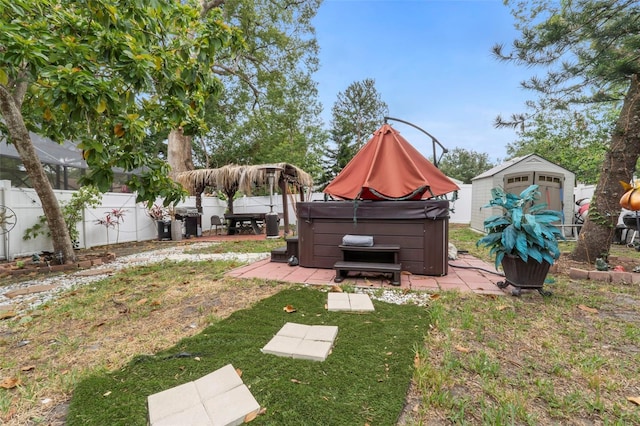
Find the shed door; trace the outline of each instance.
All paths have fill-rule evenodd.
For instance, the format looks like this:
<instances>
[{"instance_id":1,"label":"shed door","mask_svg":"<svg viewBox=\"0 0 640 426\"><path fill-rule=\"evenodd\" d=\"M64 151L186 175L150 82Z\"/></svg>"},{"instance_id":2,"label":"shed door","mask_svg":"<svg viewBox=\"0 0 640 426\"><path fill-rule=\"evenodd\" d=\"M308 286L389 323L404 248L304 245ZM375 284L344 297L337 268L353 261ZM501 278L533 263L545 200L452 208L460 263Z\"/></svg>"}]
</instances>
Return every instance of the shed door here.
<instances>
[{"instance_id":1,"label":"shed door","mask_svg":"<svg viewBox=\"0 0 640 426\"><path fill-rule=\"evenodd\" d=\"M562 193L564 177L562 174L545 172L537 171L539 172L528 172L506 175L504 177L504 188L505 192L518 194L533 184L538 184L541 195L539 202L546 202L548 209L563 212L563 195Z\"/></svg>"},{"instance_id":2,"label":"shed door","mask_svg":"<svg viewBox=\"0 0 640 426\"><path fill-rule=\"evenodd\" d=\"M534 184L534 172L521 172L521 173L505 175L503 184L505 192L515 194L519 194L531 185Z\"/></svg>"},{"instance_id":3,"label":"shed door","mask_svg":"<svg viewBox=\"0 0 640 426\"><path fill-rule=\"evenodd\" d=\"M539 190L541 194L541 201L546 202L549 209L563 212L563 196L562 192L564 179L563 175L554 173L536 172L535 175L535 183L539 185Z\"/></svg>"}]
</instances>

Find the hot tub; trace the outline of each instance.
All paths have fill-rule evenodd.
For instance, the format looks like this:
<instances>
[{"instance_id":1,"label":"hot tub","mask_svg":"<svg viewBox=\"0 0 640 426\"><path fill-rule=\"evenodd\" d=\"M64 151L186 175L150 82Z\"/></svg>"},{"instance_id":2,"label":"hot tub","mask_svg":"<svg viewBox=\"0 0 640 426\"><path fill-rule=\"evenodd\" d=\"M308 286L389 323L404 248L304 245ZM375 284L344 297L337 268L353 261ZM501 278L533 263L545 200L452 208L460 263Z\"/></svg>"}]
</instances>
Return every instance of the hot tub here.
<instances>
[{"instance_id":1,"label":"hot tub","mask_svg":"<svg viewBox=\"0 0 640 426\"><path fill-rule=\"evenodd\" d=\"M422 200L416 201L318 201L297 203L298 238L299 265L303 267L309 267L331 269L336 262L342 259L342 252L339 247L345 234L368 235L373 236L374 244L391 244L400 246L399 260L403 270L419 275L442 276L448 274L448 236L449 202L445 200Z\"/></svg>"}]
</instances>

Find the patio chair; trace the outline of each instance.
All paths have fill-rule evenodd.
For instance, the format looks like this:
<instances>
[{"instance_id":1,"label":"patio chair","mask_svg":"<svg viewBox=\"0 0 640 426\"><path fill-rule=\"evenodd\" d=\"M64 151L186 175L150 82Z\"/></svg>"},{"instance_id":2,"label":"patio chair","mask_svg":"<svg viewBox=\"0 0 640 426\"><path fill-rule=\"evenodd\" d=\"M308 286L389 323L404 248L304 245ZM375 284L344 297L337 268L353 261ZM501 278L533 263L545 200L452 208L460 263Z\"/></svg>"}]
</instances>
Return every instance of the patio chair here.
<instances>
[{"instance_id":1,"label":"patio chair","mask_svg":"<svg viewBox=\"0 0 640 426\"><path fill-rule=\"evenodd\" d=\"M215 230L217 236L218 234L218 229L219 227L222 231L225 227L225 222L217 215L212 215L210 221L211 219L210 231L215 225Z\"/></svg>"}]
</instances>

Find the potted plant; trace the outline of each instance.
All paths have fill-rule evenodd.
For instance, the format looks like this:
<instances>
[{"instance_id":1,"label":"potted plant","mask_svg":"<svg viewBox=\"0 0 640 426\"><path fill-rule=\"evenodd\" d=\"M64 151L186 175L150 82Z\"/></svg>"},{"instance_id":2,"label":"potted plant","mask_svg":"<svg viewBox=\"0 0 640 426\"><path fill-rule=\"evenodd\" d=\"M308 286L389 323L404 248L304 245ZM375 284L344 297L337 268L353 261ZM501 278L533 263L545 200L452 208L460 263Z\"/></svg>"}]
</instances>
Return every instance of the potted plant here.
<instances>
[{"instance_id":1,"label":"potted plant","mask_svg":"<svg viewBox=\"0 0 640 426\"><path fill-rule=\"evenodd\" d=\"M488 217L484 222L484 227L487 234L478 241L476 245L490 248L490 255L495 257L496 270L501 265L505 275L505 281L497 284L501 289L511 285L515 287L513 295L519 296L522 289L537 289L544 297L552 293L543 290L543 285L550 267L559 256L558 238L563 238L560 229L553 224L563 218L560 211L547 210L547 203L534 203L541 197L537 185L531 185L518 195L509 193L500 188L491 189L492 199L485 207L500 207L503 213Z\"/></svg>"}]
</instances>

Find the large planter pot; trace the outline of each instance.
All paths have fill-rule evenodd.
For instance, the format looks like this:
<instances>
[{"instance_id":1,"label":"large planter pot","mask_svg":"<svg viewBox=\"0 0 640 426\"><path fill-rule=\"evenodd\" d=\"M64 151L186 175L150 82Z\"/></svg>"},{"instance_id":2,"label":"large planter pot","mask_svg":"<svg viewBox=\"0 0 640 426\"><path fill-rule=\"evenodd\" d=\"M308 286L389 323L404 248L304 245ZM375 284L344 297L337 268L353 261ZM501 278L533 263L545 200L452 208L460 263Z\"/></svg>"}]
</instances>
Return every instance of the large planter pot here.
<instances>
[{"instance_id":1,"label":"large planter pot","mask_svg":"<svg viewBox=\"0 0 640 426\"><path fill-rule=\"evenodd\" d=\"M173 220L172 219L170 228L171 236L171 240L176 241L180 241L182 240L183 232L182 226L183 222L180 220Z\"/></svg>"},{"instance_id":2,"label":"large planter pot","mask_svg":"<svg viewBox=\"0 0 640 426\"><path fill-rule=\"evenodd\" d=\"M544 296L550 296L551 292L543 290L544 282L551 265L545 261L540 263L530 257L527 262L523 261L520 257L511 255L505 255L502 261L502 266L505 276L505 282L498 283L499 288L506 288L509 284L516 288L512 293L515 296L519 296L522 289L536 289Z\"/></svg>"}]
</instances>

